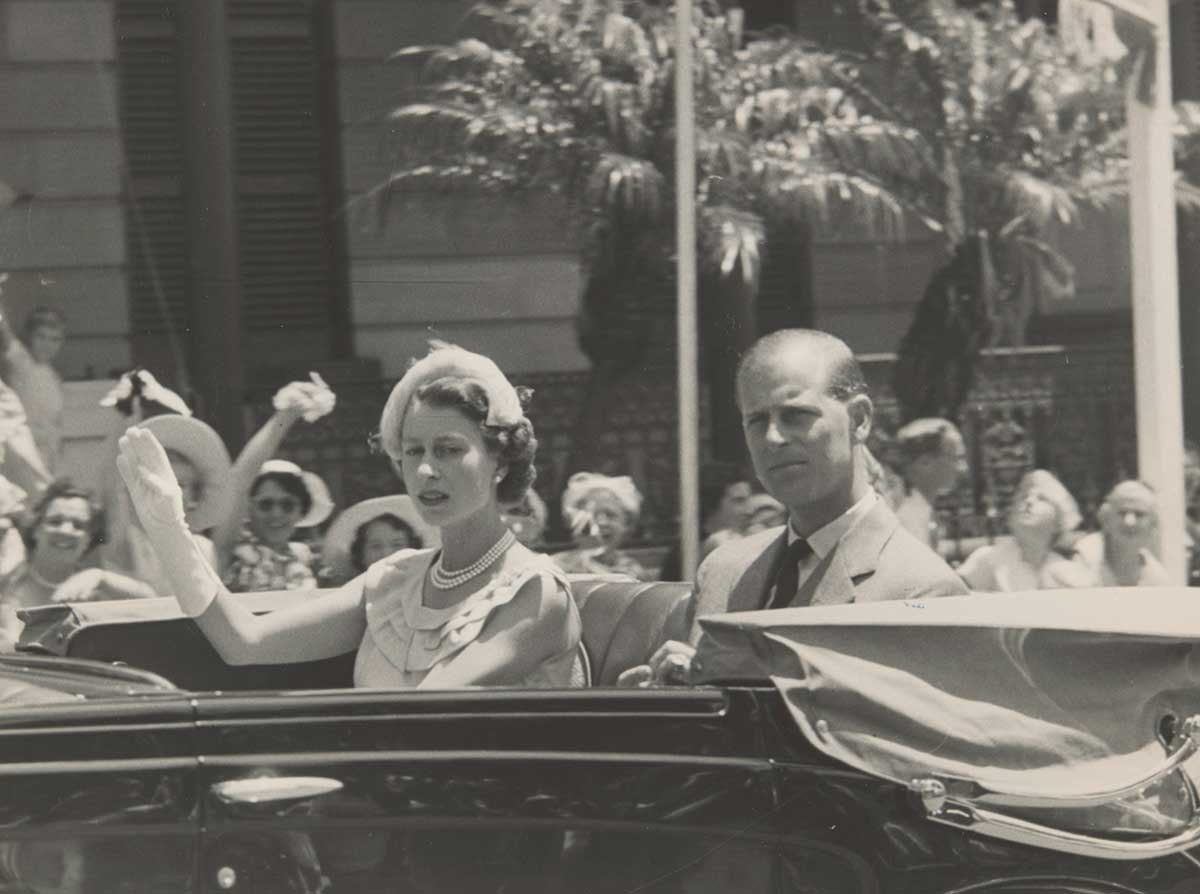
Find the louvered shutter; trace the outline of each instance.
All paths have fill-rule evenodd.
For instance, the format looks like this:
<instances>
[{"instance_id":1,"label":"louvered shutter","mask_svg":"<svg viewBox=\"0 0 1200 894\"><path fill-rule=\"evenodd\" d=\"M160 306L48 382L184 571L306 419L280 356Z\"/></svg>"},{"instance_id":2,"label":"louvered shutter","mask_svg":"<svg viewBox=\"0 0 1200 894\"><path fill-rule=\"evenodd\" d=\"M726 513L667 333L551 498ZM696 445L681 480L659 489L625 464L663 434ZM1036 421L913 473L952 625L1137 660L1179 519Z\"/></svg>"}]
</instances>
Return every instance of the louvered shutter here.
<instances>
[{"instance_id":1,"label":"louvered shutter","mask_svg":"<svg viewBox=\"0 0 1200 894\"><path fill-rule=\"evenodd\" d=\"M335 287L333 242L329 225L333 215L332 188L321 180L327 168L322 156L320 62L314 5L306 0L228 0L238 183L238 209L244 324L250 332L276 328L321 330L330 329L336 302L344 300Z\"/></svg>"},{"instance_id":2,"label":"louvered shutter","mask_svg":"<svg viewBox=\"0 0 1200 894\"><path fill-rule=\"evenodd\" d=\"M181 99L177 60L176 0L120 0L116 3L120 111L127 170L125 216L127 238L130 320L133 337L159 337L173 327L180 332L191 326L191 303L187 273L189 265L183 185L183 156L181 142Z\"/></svg>"}]
</instances>

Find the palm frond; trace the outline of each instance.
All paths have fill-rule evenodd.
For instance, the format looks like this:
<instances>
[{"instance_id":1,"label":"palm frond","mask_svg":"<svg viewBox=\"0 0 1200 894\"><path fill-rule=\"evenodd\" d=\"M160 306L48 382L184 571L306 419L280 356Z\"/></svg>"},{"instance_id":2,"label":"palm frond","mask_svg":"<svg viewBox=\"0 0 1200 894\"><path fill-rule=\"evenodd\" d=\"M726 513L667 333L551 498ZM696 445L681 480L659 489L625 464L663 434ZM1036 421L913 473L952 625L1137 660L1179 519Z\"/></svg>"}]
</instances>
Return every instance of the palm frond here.
<instances>
[{"instance_id":1,"label":"palm frond","mask_svg":"<svg viewBox=\"0 0 1200 894\"><path fill-rule=\"evenodd\" d=\"M986 172L979 172L978 176L983 185L983 192L993 192L999 202L1008 210L1007 217L1026 216L1038 229L1043 229L1053 222L1072 223L1078 218L1077 204L1070 191L1062 186L1037 177L1025 171L1009 169Z\"/></svg>"},{"instance_id":2,"label":"palm frond","mask_svg":"<svg viewBox=\"0 0 1200 894\"><path fill-rule=\"evenodd\" d=\"M1200 212L1200 188L1180 176L1175 179L1175 198L1178 207L1190 213Z\"/></svg>"},{"instance_id":3,"label":"palm frond","mask_svg":"<svg viewBox=\"0 0 1200 894\"><path fill-rule=\"evenodd\" d=\"M660 171L651 163L643 159L614 153L605 153L599 158L588 179L587 196L590 203L610 213L617 213L631 218L654 221L660 218L664 204L665 181Z\"/></svg>"},{"instance_id":4,"label":"palm frond","mask_svg":"<svg viewBox=\"0 0 1200 894\"><path fill-rule=\"evenodd\" d=\"M766 229L763 221L758 215L727 205L701 207L698 217L698 238L703 248L701 256L709 267L722 278L727 278L739 271L744 285L756 291L761 275L762 258L765 251Z\"/></svg>"}]
</instances>

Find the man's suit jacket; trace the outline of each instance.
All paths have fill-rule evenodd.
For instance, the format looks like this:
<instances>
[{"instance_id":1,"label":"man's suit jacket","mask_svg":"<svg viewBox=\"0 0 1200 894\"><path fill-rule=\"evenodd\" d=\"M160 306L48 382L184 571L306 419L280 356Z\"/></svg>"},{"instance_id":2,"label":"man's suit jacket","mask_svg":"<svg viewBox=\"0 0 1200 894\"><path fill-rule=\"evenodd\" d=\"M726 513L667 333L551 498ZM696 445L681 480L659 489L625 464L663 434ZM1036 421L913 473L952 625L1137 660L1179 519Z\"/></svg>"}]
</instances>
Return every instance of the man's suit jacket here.
<instances>
[{"instance_id":1,"label":"man's suit jacket","mask_svg":"<svg viewBox=\"0 0 1200 894\"><path fill-rule=\"evenodd\" d=\"M966 594L968 590L959 576L935 553L905 530L882 498L843 537L801 584L794 605L826 605L868 601L923 599ZM787 543L787 526L780 526L723 545L708 556L697 572L693 619L709 614L763 609ZM690 639L694 643L699 639L699 625L693 620Z\"/></svg>"}]
</instances>

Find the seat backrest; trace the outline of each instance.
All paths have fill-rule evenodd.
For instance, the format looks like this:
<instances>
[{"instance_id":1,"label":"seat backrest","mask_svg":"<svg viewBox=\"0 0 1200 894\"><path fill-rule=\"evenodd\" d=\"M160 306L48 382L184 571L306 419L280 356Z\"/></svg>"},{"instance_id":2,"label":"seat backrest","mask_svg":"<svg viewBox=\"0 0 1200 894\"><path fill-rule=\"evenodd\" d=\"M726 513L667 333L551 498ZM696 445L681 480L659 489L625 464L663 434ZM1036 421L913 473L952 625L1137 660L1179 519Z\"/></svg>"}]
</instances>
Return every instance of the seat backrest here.
<instances>
[{"instance_id":1,"label":"seat backrest","mask_svg":"<svg viewBox=\"0 0 1200 894\"><path fill-rule=\"evenodd\" d=\"M21 648L62 656L123 663L161 675L181 688L199 691L221 690L342 688L353 686L354 652L324 660L275 665L230 666L225 663L192 620L182 616L174 599L142 599L39 607L25 611L26 627L21 638ZM613 685L621 672L646 661L663 640L686 638L689 583L648 583L604 577L580 576L571 579L582 621L582 639L592 670L592 685ZM265 613L296 602L296 594L282 591L239 595L253 612Z\"/></svg>"},{"instance_id":2,"label":"seat backrest","mask_svg":"<svg viewBox=\"0 0 1200 894\"><path fill-rule=\"evenodd\" d=\"M583 629L582 638L591 663L593 686L613 685L623 671L646 662L658 647L668 639L686 639L691 585L685 582L643 582L582 577L572 578L572 588L581 616Z\"/></svg>"}]
</instances>

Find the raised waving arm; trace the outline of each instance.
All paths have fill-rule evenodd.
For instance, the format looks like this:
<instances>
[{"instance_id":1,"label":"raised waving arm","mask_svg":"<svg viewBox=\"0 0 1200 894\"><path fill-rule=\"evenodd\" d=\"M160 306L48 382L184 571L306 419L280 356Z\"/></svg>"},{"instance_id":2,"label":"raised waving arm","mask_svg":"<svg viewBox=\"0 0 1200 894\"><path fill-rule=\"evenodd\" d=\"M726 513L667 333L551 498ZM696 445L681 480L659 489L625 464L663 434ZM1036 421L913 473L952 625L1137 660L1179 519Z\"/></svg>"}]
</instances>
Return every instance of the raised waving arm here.
<instances>
[{"instance_id":1,"label":"raised waving arm","mask_svg":"<svg viewBox=\"0 0 1200 894\"><path fill-rule=\"evenodd\" d=\"M226 567L239 534L251 487L263 464L274 456L287 433L299 419L311 422L333 410L336 396L317 373L311 373L309 382L293 382L281 388L274 398L275 413L249 440L235 461L231 475L226 515L213 530L213 539L221 569Z\"/></svg>"},{"instance_id":2,"label":"raised waving arm","mask_svg":"<svg viewBox=\"0 0 1200 894\"><path fill-rule=\"evenodd\" d=\"M133 427L120 439L117 466L127 485L134 506L170 580L183 612L194 619L221 656L229 664L278 664L332 657L357 648L365 631L361 580L356 580L319 598L307 599L299 592L296 604L266 615L256 616L225 588L215 570L205 561L184 520L182 495L162 446L150 431Z\"/></svg>"}]
</instances>

